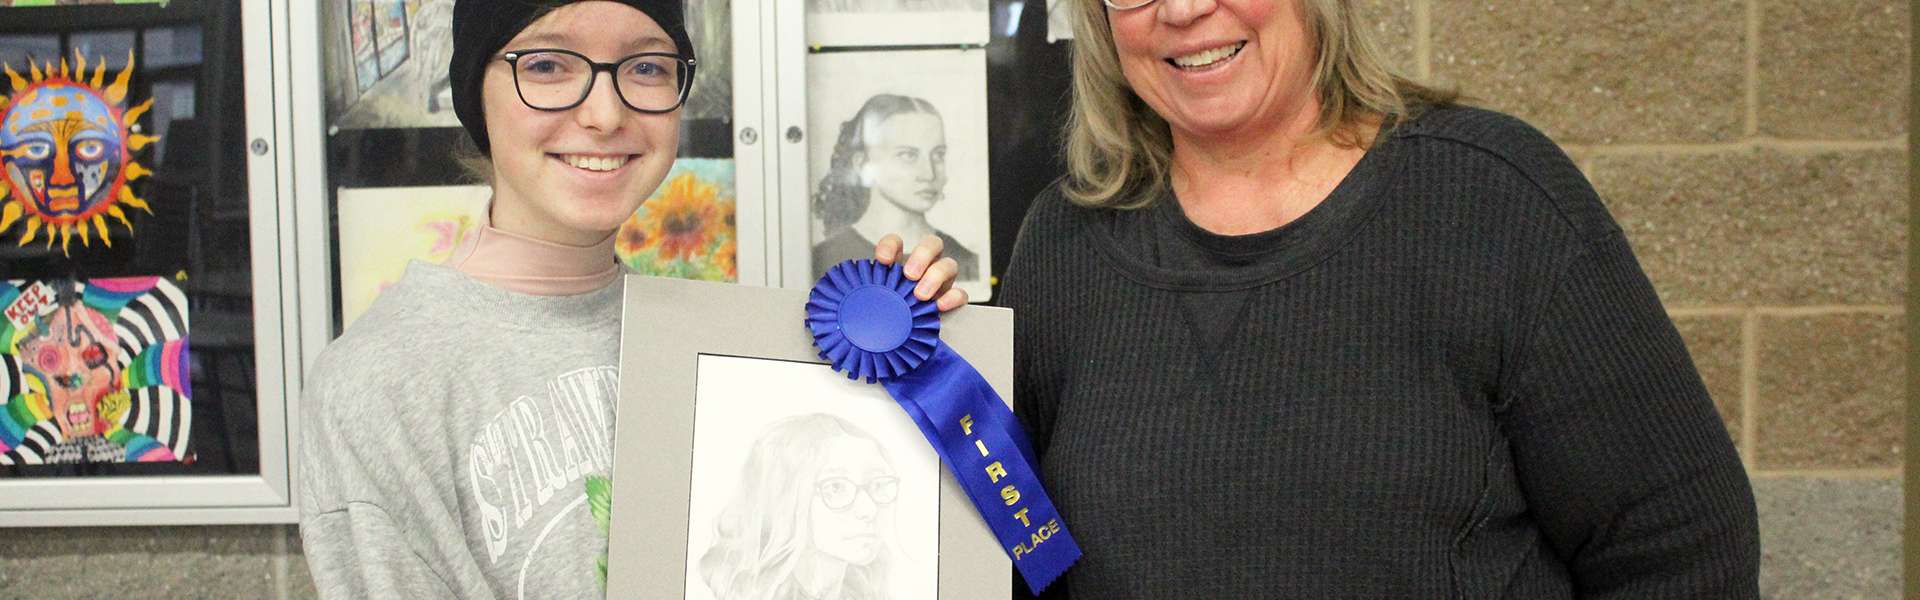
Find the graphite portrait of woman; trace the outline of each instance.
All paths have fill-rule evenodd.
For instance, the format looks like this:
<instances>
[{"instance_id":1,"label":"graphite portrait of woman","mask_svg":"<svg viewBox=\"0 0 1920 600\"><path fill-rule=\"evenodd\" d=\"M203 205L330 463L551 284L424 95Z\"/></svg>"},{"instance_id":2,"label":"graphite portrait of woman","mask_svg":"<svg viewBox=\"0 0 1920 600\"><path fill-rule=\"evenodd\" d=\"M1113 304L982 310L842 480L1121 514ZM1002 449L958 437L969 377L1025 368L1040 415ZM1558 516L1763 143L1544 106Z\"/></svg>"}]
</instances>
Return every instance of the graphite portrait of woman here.
<instances>
[{"instance_id":1,"label":"graphite portrait of woman","mask_svg":"<svg viewBox=\"0 0 1920 600\"><path fill-rule=\"evenodd\" d=\"M807 157L806 190L782 201L783 210L807 211L804 252L791 252L791 259L783 262L783 272L819 276L826 268L846 259L870 257L880 236L893 232L909 243L940 243L943 256L955 259L954 289L964 290L973 303L991 300L990 259L994 254L990 225L990 151L986 128L978 125L987 122L986 52L977 49L837 50L811 53L807 59Z\"/></svg>"},{"instance_id":2,"label":"graphite portrait of woman","mask_svg":"<svg viewBox=\"0 0 1920 600\"><path fill-rule=\"evenodd\" d=\"M852 117L841 125L827 174L821 178L813 196L813 212L824 224L827 236L814 246L812 254L813 273L816 277L843 260L871 255L875 241L886 232L896 232L907 240L918 240L929 234L941 237L944 255L954 258L959 266L957 281L970 281L979 279L979 256L930 222L926 213L946 198L947 170L945 121L935 106L926 99L894 94L877 94L870 97Z\"/></svg>"},{"instance_id":3,"label":"graphite portrait of woman","mask_svg":"<svg viewBox=\"0 0 1920 600\"><path fill-rule=\"evenodd\" d=\"M880 599L893 597L890 576L899 551L893 547L894 505L900 496L900 479L884 446L866 431L844 419L823 412L788 417L773 424L754 441L732 499L714 521L715 542L697 559L701 580L718 600Z\"/></svg>"}]
</instances>

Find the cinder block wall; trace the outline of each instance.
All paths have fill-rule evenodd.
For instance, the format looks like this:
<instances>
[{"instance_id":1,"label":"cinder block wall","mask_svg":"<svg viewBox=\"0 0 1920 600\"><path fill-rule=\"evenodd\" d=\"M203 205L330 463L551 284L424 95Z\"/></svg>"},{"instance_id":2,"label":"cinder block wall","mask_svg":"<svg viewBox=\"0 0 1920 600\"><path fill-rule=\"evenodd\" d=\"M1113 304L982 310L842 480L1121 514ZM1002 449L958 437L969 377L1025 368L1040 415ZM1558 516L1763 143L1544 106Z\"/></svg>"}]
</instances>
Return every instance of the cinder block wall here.
<instances>
[{"instance_id":1,"label":"cinder block wall","mask_svg":"<svg viewBox=\"0 0 1920 600\"><path fill-rule=\"evenodd\" d=\"M1593 183L1623 227L1684 337L1754 479L1763 539L1762 590L1770 598L1897 598L1900 594L1905 337L1910 2L1889 0L1368 0L1396 58L1431 80L1458 87L1483 105L1521 116L1564 145Z\"/></svg>"},{"instance_id":2,"label":"cinder block wall","mask_svg":"<svg viewBox=\"0 0 1920 600\"><path fill-rule=\"evenodd\" d=\"M1909 4L1885 0L1358 0L1374 18L1394 57L1417 74L1463 89L1484 105L1528 119L1569 150L1619 218L1684 336L1755 479L1764 539L1762 590L1772 598L1899 597L1906 273ZM0 530L0 598L92 598L115 590L166 598L312 598L312 587L291 526Z\"/></svg>"}]
</instances>

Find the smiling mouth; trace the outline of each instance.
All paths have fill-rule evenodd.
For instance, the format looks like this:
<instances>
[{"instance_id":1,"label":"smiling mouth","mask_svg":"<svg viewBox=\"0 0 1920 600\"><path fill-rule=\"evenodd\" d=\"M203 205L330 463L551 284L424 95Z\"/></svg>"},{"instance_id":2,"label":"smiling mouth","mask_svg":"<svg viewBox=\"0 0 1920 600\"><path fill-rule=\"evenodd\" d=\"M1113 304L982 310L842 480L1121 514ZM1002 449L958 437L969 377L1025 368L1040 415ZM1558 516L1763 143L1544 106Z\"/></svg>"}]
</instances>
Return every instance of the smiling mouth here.
<instances>
[{"instance_id":1,"label":"smiling mouth","mask_svg":"<svg viewBox=\"0 0 1920 600\"><path fill-rule=\"evenodd\" d=\"M1183 70L1204 70L1224 63L1232 59L1246 46L1247 42L1243 41L1233 44L1176 57L1165 59L1168 64Z\"/></svg>"},{"instance_id":2,"label":"smiling mouth","mask_svg":"<svg viewBox=\"0 0 1920 600\"><path fill-rule=\"evenodd\" d=\"M79 207L79 193L77 189L56 187L48 190L48 208L53 212L67 212L76 211Z\"/></svg>"},{"instance_id":3,"label":"smiling mouth","mask_svg":"<svg viewBox=\"0 0 1920 600\"><path fill-rule=\"evenodd\" d=\"M69 407L67 418L69 424L74 427L79 428L91 427L92 423L92 414L87 408L76 404Z\"/></svg>"},{"instance_id":4,"label":"smiling mouth","mask_svg":"<svg viewBox=\"0 0 1920 600\"><path fill-rule=\"evenodd\" d=\"M638 158L638 154L616 155L555 154L549 154L554 158L577 169L594 172L609 172L618 170L624 166L633 159Z\"/></svg>"}]
</instances>

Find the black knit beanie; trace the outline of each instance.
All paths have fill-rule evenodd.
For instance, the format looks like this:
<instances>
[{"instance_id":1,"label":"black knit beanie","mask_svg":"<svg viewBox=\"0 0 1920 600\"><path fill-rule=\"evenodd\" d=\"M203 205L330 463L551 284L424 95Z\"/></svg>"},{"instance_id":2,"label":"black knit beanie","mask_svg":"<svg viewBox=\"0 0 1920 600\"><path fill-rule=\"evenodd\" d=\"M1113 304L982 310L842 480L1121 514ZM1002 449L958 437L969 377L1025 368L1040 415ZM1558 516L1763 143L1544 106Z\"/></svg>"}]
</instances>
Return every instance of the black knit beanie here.
<instances>
[{"instance_id":1,"label":"black knit beanie","mask_svg":"<svg viewBox=\"0 0 1920 600\"><path fill-rule=\"evenodd\" d=\"M453 51L449 65L449 81L456 115L482 154L490 156L490 145L486 130L481 92L485 71L497 52L529 25L550 10L577 0L456 0L452 20ZM671 37L681 56L692 59L695 52L684 25L682 0L613 0L640 10L651 18Z\"/></svg>"}]
</instances>

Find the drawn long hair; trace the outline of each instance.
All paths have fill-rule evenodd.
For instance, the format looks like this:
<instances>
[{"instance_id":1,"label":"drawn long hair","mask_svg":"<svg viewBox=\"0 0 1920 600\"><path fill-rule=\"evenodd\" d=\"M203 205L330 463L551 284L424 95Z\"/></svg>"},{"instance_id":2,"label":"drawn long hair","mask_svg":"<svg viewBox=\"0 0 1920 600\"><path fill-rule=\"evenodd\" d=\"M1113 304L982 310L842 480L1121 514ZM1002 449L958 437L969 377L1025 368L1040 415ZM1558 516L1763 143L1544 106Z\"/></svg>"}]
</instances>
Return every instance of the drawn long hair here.
<instances>
[{"instance_id":1,"label":"drawn long hair","mask_svg":"<svg viewBox=\"0 0 1920 600\"><path fill-rule=\"evenodd\" d=\"M826 459L828 443L843 436L873 442L890 465L885 449L867 432L840 417L819 413L788 417L769 426L752 445L734 497L715 520L715 543L701 556L699 567L702 578L717 599L726 600L782 600L803 597L794 580L795 570L804 556L813 551L809 518L818 473ZM841 597L856 599L884 599L888 589L889 552L881 551L866 565L849 565Z\"/></svg>"},{"instance_id":2,"label":"drawn long hair","mask_svg":"<svg viewBox=\"0 0 1920 600\"><path fill-rule=\"evenodd\" d=\"M812 210L824 223L826 233L830 235L858 220L865 213L870 201L870 191L861 173L862 166L871 159L867 152L867 143L885 120L899 114L927 114L940 118L938 110L926 99L892 94L878 94L869 98L852 118L842 124L830 161L829 171L821 180L812 199Z\"/></svg>"}]
</instances>

